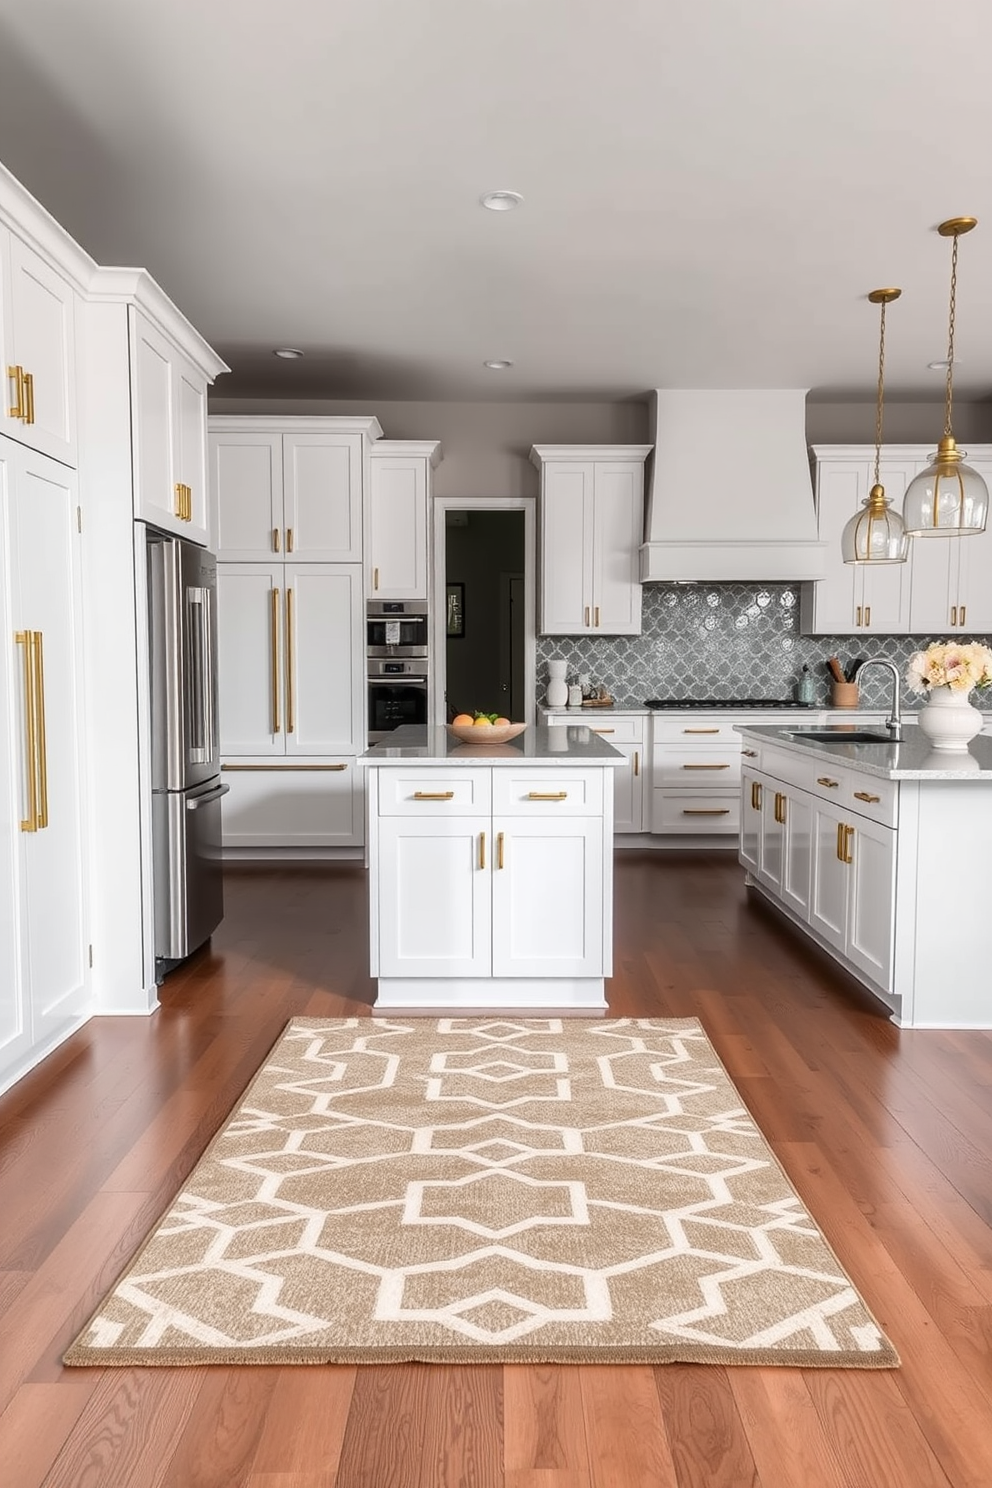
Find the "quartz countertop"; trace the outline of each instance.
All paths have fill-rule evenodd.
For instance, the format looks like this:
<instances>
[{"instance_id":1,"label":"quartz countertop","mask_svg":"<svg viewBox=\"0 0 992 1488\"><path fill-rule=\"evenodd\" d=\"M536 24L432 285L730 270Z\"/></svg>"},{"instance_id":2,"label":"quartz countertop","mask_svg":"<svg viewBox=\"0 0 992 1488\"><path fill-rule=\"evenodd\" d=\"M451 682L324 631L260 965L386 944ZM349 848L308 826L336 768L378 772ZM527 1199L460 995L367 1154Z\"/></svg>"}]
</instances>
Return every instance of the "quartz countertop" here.
<instances>
[{"instance_id":1,"label":"quartz countertop","mask_svg":"<svg viewBox=\"0 0 992 1488\"><path fill-rule=\"evenodd\" d=\"M929 741L914 724L907 725L902 742L858 743L846 741L840 732L835 740L821 741L803 737L803 727L749 725L741 725L738 730L745 739L820 758L873 777L894 780L959 780L992 781L992 737L980 735L971 740L966 754L933 751Z\"/></svg>"},{"instance_id":2,"label":"quartz countertop","mask_svg":"<svg viewBox=\"0 0 992 1488\"><path fill-rule=\"evenodd\" d=\"M465 744L442 726L405 725L393 731L387 740L380 741L359 757L359 763L369 767L405 766L414 763L425 766L520 766L557 769L563 766L595 766L620 767L626 764L625 756L584 724L550 728L531 725L514 739L502 744Z\"/></svg>"}]
</instances>

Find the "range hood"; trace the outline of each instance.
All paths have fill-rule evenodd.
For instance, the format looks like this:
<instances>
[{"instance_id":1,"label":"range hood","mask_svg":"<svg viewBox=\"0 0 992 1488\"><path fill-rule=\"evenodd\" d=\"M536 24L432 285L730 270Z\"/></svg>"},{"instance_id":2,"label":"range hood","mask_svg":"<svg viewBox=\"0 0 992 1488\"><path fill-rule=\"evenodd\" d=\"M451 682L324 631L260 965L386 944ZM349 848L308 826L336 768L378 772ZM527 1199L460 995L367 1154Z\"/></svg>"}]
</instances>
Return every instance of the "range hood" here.
<instances>
[{"instance_id":1,"label":"range hood","mask_svg":"<svg viewBox=\"0 0 992 1488\"><path fill-rule=\"evenodd\" d=\"M642 581L797 581L825 577L827 544L818 539L805 432L805 389L753 390L658 390L653 396L653 467L647 505L645 542L640 550Z\"/></svg>"}]
</instances>

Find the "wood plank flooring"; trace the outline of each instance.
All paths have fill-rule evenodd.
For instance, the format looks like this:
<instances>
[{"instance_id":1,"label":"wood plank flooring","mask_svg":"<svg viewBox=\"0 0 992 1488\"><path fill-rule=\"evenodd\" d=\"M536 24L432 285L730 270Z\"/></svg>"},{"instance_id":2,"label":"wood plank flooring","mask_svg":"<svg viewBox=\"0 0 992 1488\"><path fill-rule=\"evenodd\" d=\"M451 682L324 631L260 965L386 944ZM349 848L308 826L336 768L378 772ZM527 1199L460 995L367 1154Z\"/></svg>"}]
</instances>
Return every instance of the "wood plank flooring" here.
<instances>
[{"instance_id":1,"label":"wood plank flooring","mask_svg":"<svg viewBox=\"0 0 992 1488\"><path fill-rule=\"evenodd\" d=\"M365 873L358 865L238 868L227 873L227 917L211 944L168 980L152 1019L97 1018L0 1101L0 1483L7 1488L701 1488L988 1488L992 1481L992 1034L898 1031L875 1002L747 892L731 854L619 852L616 863L616 973L608 988L613 1015L699 1016L751 1111L904 1361L898 1372L701 1367L365 1367L64 1370L59 1357L194 1163L290 1016L365 1015L375 993L367 972Z\"/></svg>"}]
</instances>

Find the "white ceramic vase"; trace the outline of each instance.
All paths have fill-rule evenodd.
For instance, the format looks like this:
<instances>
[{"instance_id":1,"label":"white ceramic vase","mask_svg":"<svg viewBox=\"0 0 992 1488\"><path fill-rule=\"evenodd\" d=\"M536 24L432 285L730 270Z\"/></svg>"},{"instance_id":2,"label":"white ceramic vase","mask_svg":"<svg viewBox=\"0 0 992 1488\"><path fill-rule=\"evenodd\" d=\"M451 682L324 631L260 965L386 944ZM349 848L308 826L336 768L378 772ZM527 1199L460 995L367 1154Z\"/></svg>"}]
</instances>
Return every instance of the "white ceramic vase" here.
<instances>
[{"instance_id":1,"label":"white ceramic vase","mask_svg":"<svg viewBox=\"0 0 992 1488\"><path fill-rule=\"evenodd\" d=\"M982 713L970 702L968 693L945 686L930 688L927 700L918 717L918 726L928 739L933 750L943 753L966 753L969 742L981 731L983 724Z\"/></svg>"},{"instance_id":2,"label":"white ceramic vase","mask_svg":"<svg viewBox=\"0 0 992 1488\"><path fill-rule=\"evenodd\" d=\"M549 660L548 664L549 676L549 682L546 695L546 704L550 707L562 707L568 704L568 687L566 681L567 661L561 660Z\"/></svg>"}]
</instances>

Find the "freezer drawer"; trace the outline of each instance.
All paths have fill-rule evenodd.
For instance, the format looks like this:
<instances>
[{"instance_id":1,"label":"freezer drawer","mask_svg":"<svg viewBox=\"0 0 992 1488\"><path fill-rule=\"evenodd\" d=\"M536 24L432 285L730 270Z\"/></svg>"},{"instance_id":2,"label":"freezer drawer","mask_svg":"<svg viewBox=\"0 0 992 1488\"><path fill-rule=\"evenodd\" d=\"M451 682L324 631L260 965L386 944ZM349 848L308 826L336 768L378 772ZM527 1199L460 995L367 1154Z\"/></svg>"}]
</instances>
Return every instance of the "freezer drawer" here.
<instances>
[{"instance_id":1,"label":"freezer drawer","mask_svg":"<svg viewBox=\"0 0 992 1488\"><path fill-rule=\"evenodd\" d=\"M153 794L155 962L173 962L184 958L206 941L223 917L221 800L230 787L215 781L187 792L162 792Z\"/></svg>"}]
</instances>

